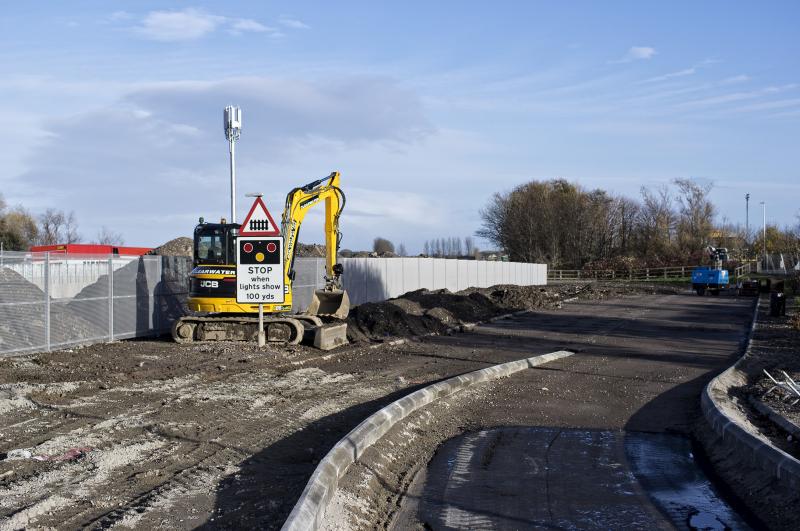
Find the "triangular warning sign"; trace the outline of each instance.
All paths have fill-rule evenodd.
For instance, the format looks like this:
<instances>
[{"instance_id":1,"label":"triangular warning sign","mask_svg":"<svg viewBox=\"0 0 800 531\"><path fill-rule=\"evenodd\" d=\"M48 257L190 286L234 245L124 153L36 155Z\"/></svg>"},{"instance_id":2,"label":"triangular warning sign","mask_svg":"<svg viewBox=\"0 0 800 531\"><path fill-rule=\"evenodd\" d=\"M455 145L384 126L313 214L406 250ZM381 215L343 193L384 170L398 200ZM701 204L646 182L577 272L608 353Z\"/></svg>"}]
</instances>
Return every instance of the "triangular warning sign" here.
<instances>
[{"instance_id":1,"label":"triangular warning sign","mask_svg":"<svg viewBox=\"0 0 800 531\"><path fill-rule=\"evenodd\" d=\"M280 235L280 230L267 209L261 197L257 197L242 224L239 231L239 235L244 236L276 236Z\"/></svg>"}]
</instances>

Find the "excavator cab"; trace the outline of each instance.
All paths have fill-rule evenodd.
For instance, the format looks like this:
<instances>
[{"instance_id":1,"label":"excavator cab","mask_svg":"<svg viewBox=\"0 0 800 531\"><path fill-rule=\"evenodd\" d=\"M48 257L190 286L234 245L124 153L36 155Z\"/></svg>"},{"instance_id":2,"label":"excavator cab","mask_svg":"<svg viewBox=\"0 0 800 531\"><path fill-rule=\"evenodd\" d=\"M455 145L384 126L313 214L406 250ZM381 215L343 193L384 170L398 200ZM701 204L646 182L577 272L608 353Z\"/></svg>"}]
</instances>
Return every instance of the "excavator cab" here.
<instances>
[{"instance_id":1,"label":"excavator cab","mask_svg":"<svg viewBox=\"0 0 800 531\"><path fill-rule=\"evenodd\" d=\"M218 223L204 223L201 218L200 224L196 226L194 236L194 265L204 264L235 265L235 237L240 226L239 224L229 224L224 222Z\"/></svg>"}]
</instances>

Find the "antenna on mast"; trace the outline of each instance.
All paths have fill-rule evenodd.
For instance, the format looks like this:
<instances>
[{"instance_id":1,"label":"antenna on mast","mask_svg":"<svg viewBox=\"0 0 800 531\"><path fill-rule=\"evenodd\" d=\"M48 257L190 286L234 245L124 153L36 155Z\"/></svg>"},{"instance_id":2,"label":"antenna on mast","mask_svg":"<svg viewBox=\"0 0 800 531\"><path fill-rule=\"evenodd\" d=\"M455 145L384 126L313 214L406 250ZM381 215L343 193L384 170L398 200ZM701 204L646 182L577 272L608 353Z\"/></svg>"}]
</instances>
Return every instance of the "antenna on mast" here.
<instances>
[{"instance_id":1,"label":"antenna on mast","mask_svg":"<svg viewBox=\"0 0 800 531\"><path fill-rule=\"evenodd\" d=\"M231 208L230 223L236 223L236 193L235 170L235 143L240 137L241 132L242 116L241 109L237 106L227 106L224 110L224 124L225 136L229 143L230 165L231 195Z\"/></svg>"}]
</instances>

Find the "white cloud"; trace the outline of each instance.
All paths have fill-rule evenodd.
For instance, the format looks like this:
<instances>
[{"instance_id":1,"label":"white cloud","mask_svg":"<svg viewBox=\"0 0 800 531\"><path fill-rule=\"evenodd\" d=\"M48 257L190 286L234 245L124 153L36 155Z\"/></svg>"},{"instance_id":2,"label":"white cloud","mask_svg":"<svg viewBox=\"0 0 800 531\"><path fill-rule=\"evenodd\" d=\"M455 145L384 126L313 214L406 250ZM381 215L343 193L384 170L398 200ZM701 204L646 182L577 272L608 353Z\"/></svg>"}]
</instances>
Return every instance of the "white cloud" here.
<instances>
[{"instance_id":1,"label":"white cloud","mask_svg":"<svg viewBox=\"0 0 800 531\"><path fill-rule=\"evenodd\" d=\"M231 25L231 31L236 32L250 31L255 32L268 32L275 31L274 28L269 27L262 24L254 20L250 19L236 19Z\"/></svg>"},{"instance_id":2,"label":"white cloud","mask_svg":"<svg viewBox=\"0 0 800 531\"><path fill-rule=\"evenodd\" d=\"M283 16L279 17L279 23L284 26L289 28L296 29L308 29L311 27L299 20L288 16Z\"/></svg>"},{"instance_id":3,"label":"white cloud","mask_svg":"<svg viewBox=\"0 0 800 531\"><path fill-rule=\"evenodd\" d=\"M195 40L206 36L212 33L222 26L226 26L231 34L238 35L244 32L276 32L276 30L253 19L233 18L212 14L202 10L191 8L187 8L179 11L152 11L145 16L136 30L143 37L152 40L167 42Z\"/></svg>"},{"instance_id":4,"label":"white cloud","mask_svg":"<svg viewBox=\"0 0 800 531\"><path fill-rule=\"evenodd\" d=\"M118 21L129 20L133 18L133 15L125 11L115 11L107 18L111 21Z\"/></svg>"},{"instance_id":5,"label":"white cloud","mask_svg":"<svg viewBox=\"0 0 800 531\"><path fill-rule=\"evenodd\" d=\"M625 63L640 60L648 60L658 53L654 48L645 46L632 46L622 58L613 63Z\"/></svg>"},{"instance_id":6,"label":"white cloud","mask_svg":"<svg viewBox=\"0 0 800 531\"><path fill-rule=\"evenodd\" d=\"M190 8L179 11L154 11L147 14L138 28L139 33L146 38L159 41L177 41L198 39L212 32L225 21L225 17L213 15L201 10Z\"/></svg>"},{"instance_id":7,"label":"white cloud","mask_svg":"<svg viewBox=\"0 0 800 531\"><path fill-rule=\"evenodd\" d=\"M772 101L748 105L733 109L734 112L746 112L761 111L783 109L795 107L800 107L800 98L791 98L793 99L788 99Z\"/></svg>"},{"instance_id":8,"label":"white cloud","mask_svg":"<svg viewBox=\"0 0 800 531\"><path fill-rule=\"evenodd\" d=\"M721 84L733 84L745 82L751 79L749 75L740 74L742 75L733 76L722 80Z\"/></svg>"},{"instance_id":9,"label":"white cloud","mask_svg":"<svg viewBox=\"0 0 800 531\"><path fill-rule=\"evenodd\" d=\"M695 67L686 69L654 77L643 80L641 83L650 83L663 81L675 78L683 77L695 74L697 70Z\"/></svg>"},{"instance_id":10,"label":"white cloud","mask_svg":"<svg viewBox=\"0 0 800 531\"><path fill-rule=\"evenodd\" d=\"M334 168L348 172L348 189L360 186L365 189L384 184L382 173L372 173L358 185L346 167L352 159L341 154L373 149L381 152L384 161L387 152L409 150L430 136L432 131L417 95L390 79L355 77L337 80L308 81L255 78L229 78L219 82L190 81L141 84L111 104L44 124L51 135L40 140L25 159L27 168L15 178L14 197L25 197L37 191L44 204L67 204L80 213L81 222L89 234L96 229L89 223L112 226L125 234L128 240L155 244L191 230L191 221L199 215L225 212L225 202L218 190L225 185L227 150L220 125L222 106L230 101L241 105L246 117L239 153L240 189L269 191L279 201L292 185L301 184ZM388 199L361 191L354 195L362 198L347 206L355 211L371 212L373 201ZM187 220L166 225L148 223L166 214ZM397 227L399 213L389 208L382 223ZM417 205L414 216L433 206L402 195L403 200ZM119 198L132 207L120 208L115 201ZM86 142L85 131L92 130L92 142ZM407 186L408 179L398 179L397 187ZM354 216L351 223L364 222L364 216ZM283 165L283 171L275 173L276 165ZM310 171L297 172L303 164Z\"/></svg>"},{"instance_id":11,"label":"white cloud","mask_svg":"<svg viewBox=\"0 0 800 531\"><path fill-rule=\"evenodd\" d=\"M706 107L747 100L756 99L796 89L800 85L794 84L788 84L777 86L771 86L756 90L726 94L690 101L677 105L680 108L691 108ZM757 105L746 107L747 110L757 110Z\"/></svg>"}]
</instances>

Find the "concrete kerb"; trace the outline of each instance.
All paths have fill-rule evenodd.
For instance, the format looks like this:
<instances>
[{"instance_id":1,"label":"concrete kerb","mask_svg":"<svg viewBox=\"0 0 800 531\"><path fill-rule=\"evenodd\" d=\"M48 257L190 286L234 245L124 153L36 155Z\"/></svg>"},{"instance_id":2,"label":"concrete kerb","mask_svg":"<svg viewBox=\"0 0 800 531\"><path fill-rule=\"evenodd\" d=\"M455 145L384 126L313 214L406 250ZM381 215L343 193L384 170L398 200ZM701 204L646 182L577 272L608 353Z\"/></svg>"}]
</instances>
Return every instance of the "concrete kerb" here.
<instances>
[{"instance_id":1,"label":"concrete kerb","mask_svg":"<svg viewBox=\"0 0 800 531\"><path fill-rule=\"evenodd\" d=\"M453 377L418 390L386 406L366 419L350 432L333 447L317 466L298 501L283 526L282 531L304 531L318 528L322 523L327 507L348 467L397 423L413 412L438 399L452 395L463 389L473 385L508 376L517 372L572 355L571 351L557 351L550 353L501 364Z\"/></svg>"},{"instance_id":2,"label":"concrete kerb","mask_svg":"<svg viewBox=\"0 0 800 531\"><path fill-rule=\"evenodd\" d=\"M744 383L744 374L740 366L750 351L752 338L761 301L759 300L755 307L744 356L733 365L709 382L701 395L701 407L704 417L716 434L740 455L771 474L783 483L794 489L800 488L800 461L773 445L766 439L753 434L725 412L725 407L718 398L729 396L728 392L731 387Z\"/></svg>"}]
</instances>

